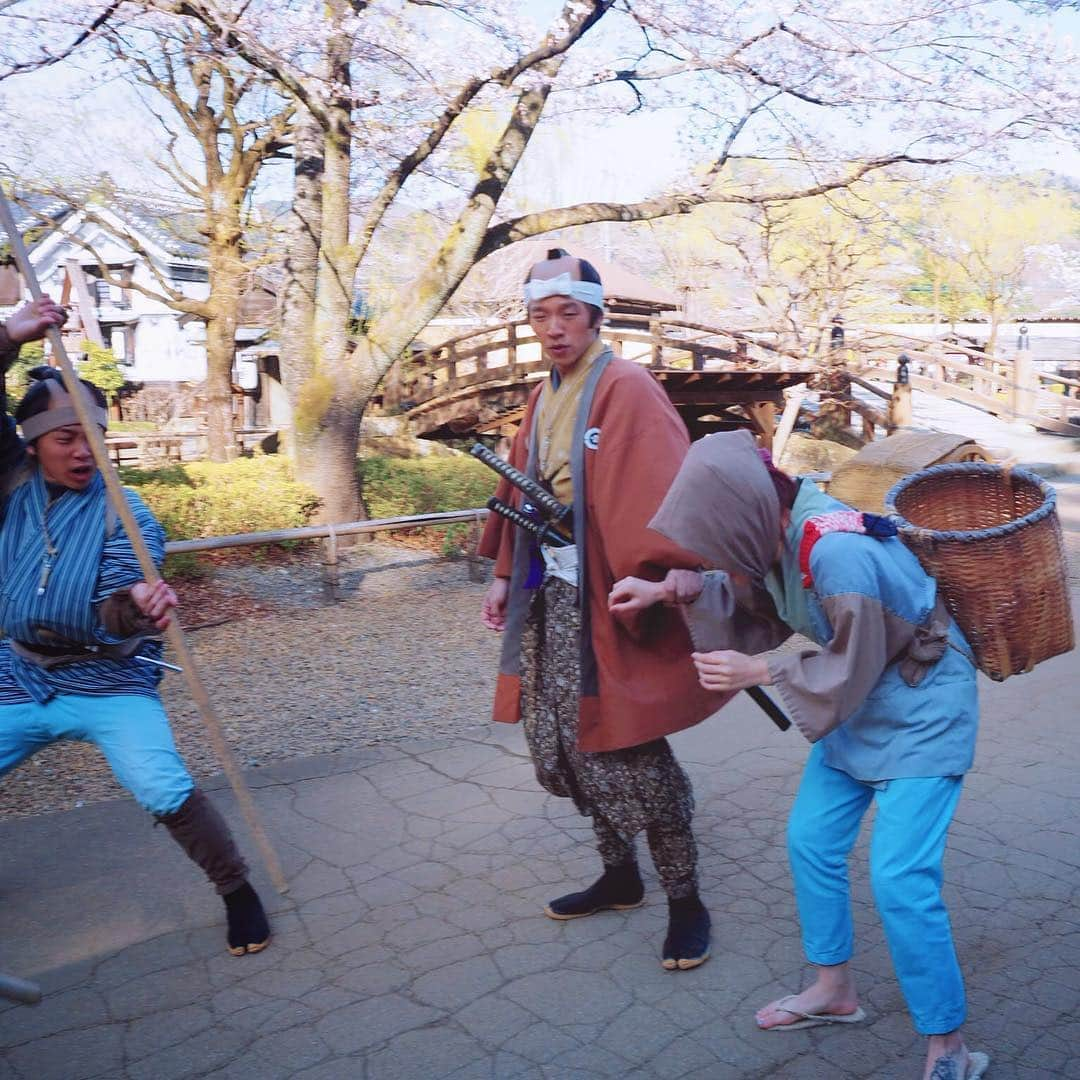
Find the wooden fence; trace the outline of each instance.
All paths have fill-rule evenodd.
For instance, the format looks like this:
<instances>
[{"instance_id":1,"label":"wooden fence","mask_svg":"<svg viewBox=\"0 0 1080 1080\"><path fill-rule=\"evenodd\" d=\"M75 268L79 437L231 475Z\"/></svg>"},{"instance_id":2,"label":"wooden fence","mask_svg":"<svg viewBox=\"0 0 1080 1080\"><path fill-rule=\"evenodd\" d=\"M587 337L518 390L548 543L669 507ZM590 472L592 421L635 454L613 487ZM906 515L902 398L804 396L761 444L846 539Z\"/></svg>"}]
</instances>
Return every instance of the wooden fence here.
<instances>
[{"instance_id":1,"label":"wooden fence","mask_svg":"<svg viewBox=\"0 0 1080 1080\"><path fill-rule=\"evenodd\" d=\"M338 540L342 536L366 535L459 523L474 523L478 528L490 512L485 507L464 510L335 524L325 524L218 537L210 537L168 542L164 548L167 555L201 552L302 540L323 539L323 584L328 600L339 599L339 563ZM474 565L470 561L470 574Z\"/></svg>"}]
</instances>

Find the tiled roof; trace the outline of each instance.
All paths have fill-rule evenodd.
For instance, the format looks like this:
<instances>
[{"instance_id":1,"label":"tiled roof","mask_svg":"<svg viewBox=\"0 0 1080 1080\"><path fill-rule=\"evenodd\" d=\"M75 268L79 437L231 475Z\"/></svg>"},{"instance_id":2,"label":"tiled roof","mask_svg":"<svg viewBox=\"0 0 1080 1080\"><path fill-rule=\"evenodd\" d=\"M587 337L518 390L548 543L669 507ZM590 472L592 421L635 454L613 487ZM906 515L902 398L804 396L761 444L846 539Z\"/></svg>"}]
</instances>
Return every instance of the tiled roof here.
<instances>
[{"instance_id":1,"label":"tiled roof","mask_svg":"<svg viewBox=\"0 0 1080 1080\"><path fill-rule=\"evenodd\" d=\"M201 211L191 205L146 201L125 198L121 204L109 207L135 231L151 239L171 256L179 259L198 261L205 257L205 241L198 232Z\"/></svg>"},{"instance_id":2,"label":"tiled roof","mask_svg":"<svg viewBox=\"0 0 1080 1080\"><path fill-rule=\"evenodd\" d=\"M673 309L678 307L679 299L675 294L620 265L605 258L588 246L555 238L539 238L520 241L494 252L479 263L458 289L454 300L503 300L520 299L525 278L529 269L535 262L544 259L549 249L562 246L572 255L592 263L600 275L605 299L609 302L620 300L661 308Z\"/></svg>"},{"instance_id":3,"label":"tiled roof","mask_svg":"<svg viewBox=\"0 0 1080 1080\"><path fill-rule=\"evenodd\" d=\"M54 222L59 223L72 212L72 208L63 200L50 195L27 194L18 196L18 201L12 201L10 206L15 225L21 233L43 225L41 218L46 217ZM42 239L44 235L32 235L27 244L31 248Z\"/></svg>"},{"instance_id":4,"label":"tiled roof","mask_svg":"<svg viewBox=\"0 0 1080 1080\"><path fill-rule=\"evenodd\" d=\"M147 195L118 192L110 201L96 204L117 215L133 232L150 240L161 248L171 257L180 261L202 261L205 256L205 243L198 231L201 211L195 205L164 200ZM12 205L13 215L20 232L42 225L41 217L46 216L58 224L75 211L76 207L61 197L37 194L20 194ZM31 248L44 237L34 236Z\"/></svg>"}]
</instances>

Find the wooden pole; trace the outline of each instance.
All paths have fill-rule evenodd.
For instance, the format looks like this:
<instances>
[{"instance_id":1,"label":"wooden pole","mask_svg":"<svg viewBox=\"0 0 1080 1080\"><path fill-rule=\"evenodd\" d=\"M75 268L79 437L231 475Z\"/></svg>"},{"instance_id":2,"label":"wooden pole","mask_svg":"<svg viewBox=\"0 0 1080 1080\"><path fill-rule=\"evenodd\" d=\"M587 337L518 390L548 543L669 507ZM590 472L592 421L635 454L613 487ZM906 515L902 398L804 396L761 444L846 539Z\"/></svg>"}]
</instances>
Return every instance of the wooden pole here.
<instances>
[{"instance_id":1,"label":"wooden pole","mask_svg":"<svg viewBox=\"0 0 1080 1080\"><path fill-rule=\"evenodd\" d=\"M806 386L795 386L788 391L785 406L773 437L772 446L772 457L775 465L779 468L789 439L793 431L802 404L807 394Z\"/></svg>"},{"instance_id":2,"label":"wooden pole","mask_svg":"<svg viewBox=\"0 0 1080 1080\"><path fill-rule=\"evenodd\" d=\"M214 710L178 621L174 617L164 634L181 667L206 729L211 744L223 768L276 888L284 895L289 889L280 863L259 818L253 799L225 739L221 723ZM104 437L91 413L74 368L67 354L58 328L50 327L48 338L60 367L63 380L106 486L108 497L131 543L145 580L151 585L159 580L159 575L108 455ZM0 222L8 234L12 253L32 296L36 301L43 295L5 195L0 191Z\"/></svg>"}]
</instances>

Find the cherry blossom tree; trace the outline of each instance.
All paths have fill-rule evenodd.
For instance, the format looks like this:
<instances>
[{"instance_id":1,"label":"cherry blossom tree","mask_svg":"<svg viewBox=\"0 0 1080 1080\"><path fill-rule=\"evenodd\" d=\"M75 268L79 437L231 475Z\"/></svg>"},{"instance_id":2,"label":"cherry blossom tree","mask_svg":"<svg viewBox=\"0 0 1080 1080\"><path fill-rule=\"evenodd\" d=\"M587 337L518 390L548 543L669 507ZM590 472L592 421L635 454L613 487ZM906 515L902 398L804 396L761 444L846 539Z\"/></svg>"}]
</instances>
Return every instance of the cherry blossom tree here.
<instances>
[{"instance_id":1,"label":"cherry blossom tree","mask_svg":"<svg viewBox=\"0 0 1080 1080\"><path fill-rule=\"evenodd\" d=\"M317 484L329 517L341 521L359 513L354 464L360 416L390 364L438 312L479 258L511 242L594 221L633 222L690 214L709 204L770 208L839 191L875 174L999 154L1011 139L1073 138L1077 120L1062 108L1073 58L1056 32L1052 4L1010 8L990 0L817 0L790 0L764 7L731 0L579 0L521 5L485 0L99 0L51 6L64 31L42 46L3 32L27 12L49 10L49 0L13 0L0 10L0 61L10 73L65 60L119 20L169 19L198 24L220 57L267 77L302 117L288 258L285 376L295 412L294 450L303 476ZM663 188L633 202L595 196L554 206L520 183L549 131L601 123L604 115L669 117L682 133L686 167ZM430 208L443 224L419 272L393 303L351 323L356 278L372 260L392 260L398 215L417 205ZM484 154L460 153L464 143L484 146ZM764 160L770 169L739 167Z\"/></svg>"},{"instance_id":2,"label":"cherry blossom tree","mask_svg":"<svg viewBox=\"0 0 1080 1080\"><path fill-rule=\"evenodd\" d=\"M224 461L234 450L232 387L241 298L253 268L245 207L262 167L285 151L291 140L291 123L296 107L291 97L274 97L260 73L229 65L228 58L213 50L200 24L176 20L136 23L94 21L93 35L119 71L148 92L147 100L164 140L157 166L165 173L172 202L167 209L148 200L142 210L156 215L160 228L205 249L209 284L208 297L199 300L171 280L135 230L126 224L116 189L108 181L78 186L36 183L32 190L50 195L79 210L82 219L136 252L151 271L151 285L125 277L101 256L96 246L72 232L71 239L96 260L98 277L110 285L138 292L206 325L207 378L205 395L208 450L211 460ZM177 150L185 142L188 153Z\"/></svg>"}]
</instances>

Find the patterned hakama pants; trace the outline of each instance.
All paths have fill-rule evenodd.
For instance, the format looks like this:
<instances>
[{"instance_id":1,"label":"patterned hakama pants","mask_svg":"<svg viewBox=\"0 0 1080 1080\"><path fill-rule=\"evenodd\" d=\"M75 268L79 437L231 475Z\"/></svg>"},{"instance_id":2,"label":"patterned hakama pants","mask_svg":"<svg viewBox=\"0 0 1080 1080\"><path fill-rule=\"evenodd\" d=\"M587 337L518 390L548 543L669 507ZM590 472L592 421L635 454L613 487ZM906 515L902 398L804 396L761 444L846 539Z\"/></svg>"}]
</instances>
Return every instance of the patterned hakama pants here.
<instances>
[{"instance_id":1,"label":"patterned hakama pants","mask_svg":"<svg viewBox=\"0 0 1080 1080\"><path fill-rule=\"evenodd\" d=\"M524 632L522 654L522 721L539 784L551 794L572 799L582 815L591 816L603 864L608 867L635 861L635 835L644 830L661 884L671 900L689 896L697 891L697 852L691 826L694 804L690 782L664 738L616 751L583 752L578 749L578 712L580 691L579 656L580 618L575 587L550 577L536 594Z\"/></svg>"}]
</instances>

